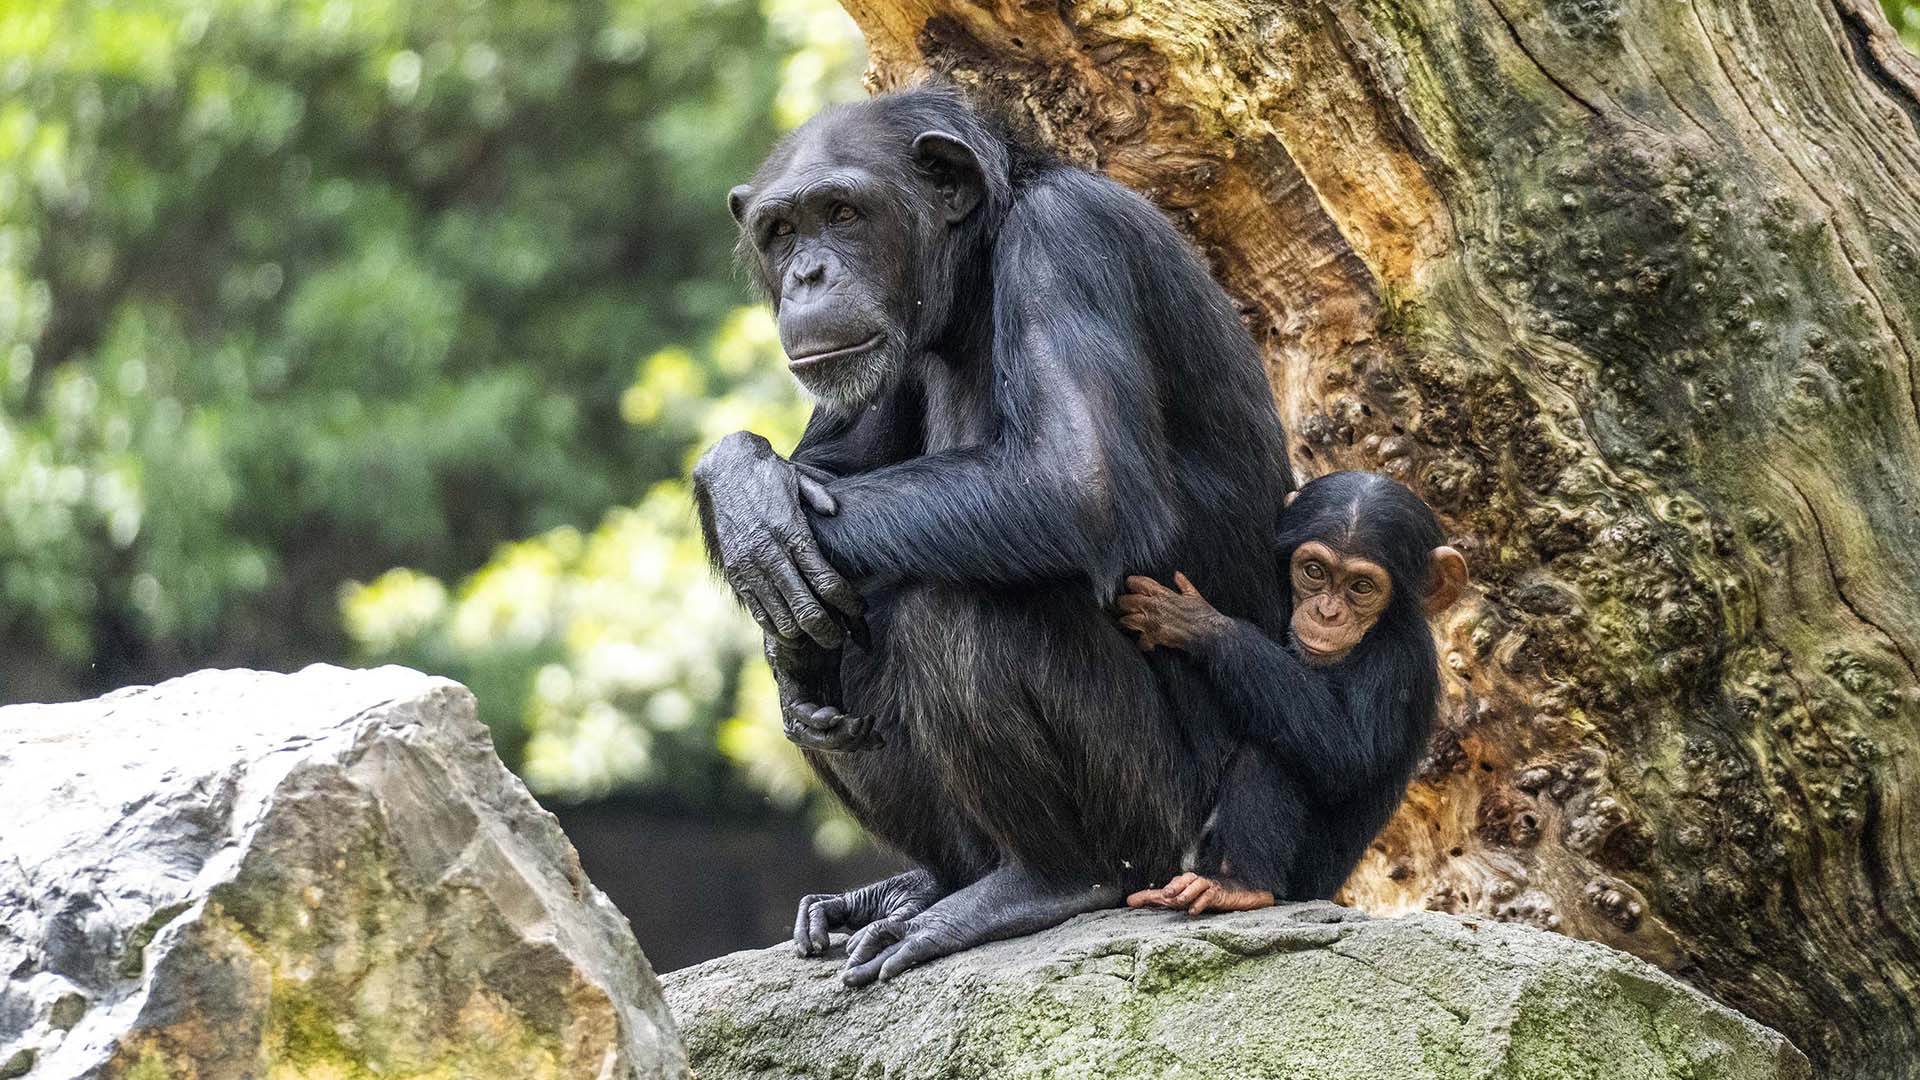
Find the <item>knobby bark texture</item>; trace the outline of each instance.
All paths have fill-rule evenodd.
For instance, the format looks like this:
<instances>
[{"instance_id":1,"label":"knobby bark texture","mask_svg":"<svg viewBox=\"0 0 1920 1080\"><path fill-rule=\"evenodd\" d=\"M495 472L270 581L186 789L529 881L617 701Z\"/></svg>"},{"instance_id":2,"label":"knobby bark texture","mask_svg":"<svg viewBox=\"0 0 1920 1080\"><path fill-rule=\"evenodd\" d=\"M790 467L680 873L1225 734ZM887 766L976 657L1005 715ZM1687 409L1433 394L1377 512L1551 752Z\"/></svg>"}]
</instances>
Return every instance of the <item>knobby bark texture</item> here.
<instances>
[{"instance_id":1,"label":"knobby bark texture","mask_svg":"<svg viewBox=\"0 0 1920 1080\"><path fill-rule=\"evenodd\" d=\"M1342 468L1385 469L1439 508L1476 571L1476 596L1435 627L1450 676L1443 725L1406 805L1345 888L1346 899L1377 914L1428 908L1532 922L1636 952L1791 1036L1828 1076L1920 1076L1920 336L1920 70L1870 0L1086 0L845 0L870 40L872 87L903 86L934 70L1006 102L1062 153L1147 193L1198 242L1262 344L1297 468L1306 476Z\"/></svg>"}]
</instances>

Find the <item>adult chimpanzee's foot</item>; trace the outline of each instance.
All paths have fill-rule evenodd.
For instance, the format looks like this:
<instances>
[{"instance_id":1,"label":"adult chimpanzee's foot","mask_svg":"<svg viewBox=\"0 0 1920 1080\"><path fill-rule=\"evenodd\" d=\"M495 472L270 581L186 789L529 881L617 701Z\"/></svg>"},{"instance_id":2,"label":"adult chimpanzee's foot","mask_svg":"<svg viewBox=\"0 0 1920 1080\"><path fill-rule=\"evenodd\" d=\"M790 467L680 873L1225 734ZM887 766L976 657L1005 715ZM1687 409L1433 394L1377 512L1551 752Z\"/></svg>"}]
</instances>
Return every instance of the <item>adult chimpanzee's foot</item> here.
<instances>
[{"instance_id":1,"label":"adult chimpanzee's foot","mask_svg":"<svg viewBox=\"0 0 1920 1080\"><path fill-rule=\"evenodd\" d=\"M834 930L859 930L879 922L895 920L903 922L921 913L945 895L945 891L928 870L916 869L840 894L812 894L802 898L798 906L793 938L797 953L802 956L823 956L829 948L830 933ZM855 938L849 940L849 950L861 937L857 932Z\"/></svg>"},{"instance_id":2,"label":"adult chimpanzee's foot","mask_svg":"<svg viewBox=\"0 0 1920 1080\"><path fill-rule=\"evenodd\" d=\"M1032 933L1060 924L1075 915L1118 905L1123 895L1115 885L1063 887L1049 883L1022 867L1003 867L939 901L915 916L874 921L857 940L850 940L843 981L851 987L891 978L910 967L987 942Z\"/></svg>"}]
</instances>

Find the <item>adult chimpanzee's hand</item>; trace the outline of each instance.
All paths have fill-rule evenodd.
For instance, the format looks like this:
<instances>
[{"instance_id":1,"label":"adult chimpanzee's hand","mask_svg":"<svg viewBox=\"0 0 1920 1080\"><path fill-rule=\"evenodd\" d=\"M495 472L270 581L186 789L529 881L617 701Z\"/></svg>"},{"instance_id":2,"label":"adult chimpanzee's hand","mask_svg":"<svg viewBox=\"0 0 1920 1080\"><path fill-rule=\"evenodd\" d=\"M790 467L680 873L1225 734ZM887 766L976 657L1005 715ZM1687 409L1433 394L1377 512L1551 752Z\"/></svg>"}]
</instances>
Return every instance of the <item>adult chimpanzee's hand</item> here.
<instances>
[{"instance_id":1,"label":"adult chimpanzee's hand","mask_svg":"<svg viewBox=\"0 0 1920 1080\"><path fill-rule=\"evenodd\" d=\"M693 470L695 494L711 554L739 599L766 632L787 642L809 641L829 650L843 644L847 632L834 612L856 619L865 609L859 594L823 557L801 502L818 514L831 517L839 507L824 485L824 475L786 461L761 436L742 431L726 437L707 452Z\"/></svg>"},{"instance_id":2,"label":"adult chimpanzee's hand","mask_svg":"<svg viewBox=\"0 0 1920 1080\"><path fill-rule=\"evenodd\" d=\"M840 652L821 648L810 641L788 643L770 635L765 638L765 654L775 678L785 735L791 742L804 749L834 752L851 752L875 749L886 745L870 716L845 714L835 702L840 701L839 675Z\"/></svg>"}]
</instances>

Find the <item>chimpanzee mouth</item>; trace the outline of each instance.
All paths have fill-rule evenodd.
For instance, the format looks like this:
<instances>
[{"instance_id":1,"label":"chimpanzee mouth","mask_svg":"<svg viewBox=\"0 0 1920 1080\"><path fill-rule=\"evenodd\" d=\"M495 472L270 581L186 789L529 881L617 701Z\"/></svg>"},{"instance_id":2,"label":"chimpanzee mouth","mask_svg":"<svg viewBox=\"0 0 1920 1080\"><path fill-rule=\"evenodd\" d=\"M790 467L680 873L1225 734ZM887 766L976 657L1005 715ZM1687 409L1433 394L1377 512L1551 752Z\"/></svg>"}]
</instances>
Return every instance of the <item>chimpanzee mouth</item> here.
<instances>
[{"instance_id":1,"label":"chimpanzee mouth","mask_svg":"<svg viewBox=\"0 0 1920 1080\"><path fill-rule=\"evenodd\" d=\"M1302 634L1297 626L1291 631L1293 640L1311 661L1322 664L1336 662L1350 652L1356 642L1349 640L1346 635L1327 636L1320 632Z\"/></svg>"},{"instance_id":2,"label":"chimpanzee mouth","mask_svg":"<svg viewBox=\"0 0 1920 1080\"><path fill-rule=\"evenodd\" d=\"M798 373L838 359L868 351L880 345L884 337L884 333L877 333L868 339L856 344L795 357L790 357L789 367L791 371Z\"/></svg>"}]
</instances>

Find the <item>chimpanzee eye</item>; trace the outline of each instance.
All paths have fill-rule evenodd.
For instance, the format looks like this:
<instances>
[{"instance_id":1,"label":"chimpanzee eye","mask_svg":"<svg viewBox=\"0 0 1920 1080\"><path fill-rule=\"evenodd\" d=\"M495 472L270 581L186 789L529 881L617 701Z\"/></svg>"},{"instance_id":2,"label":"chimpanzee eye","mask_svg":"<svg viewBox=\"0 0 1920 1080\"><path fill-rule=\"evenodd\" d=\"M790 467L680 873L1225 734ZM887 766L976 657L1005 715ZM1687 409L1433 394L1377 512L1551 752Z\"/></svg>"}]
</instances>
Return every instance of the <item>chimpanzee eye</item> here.
<instances>
[{"instance_id":1,"label":"chimpanzee eye","mask_svg":"<svg viewBox=\"0 0 1920 1080\"><path fill-rule=\"evenodd\" d=\"M1310 561L1304 565L1303 572L1307 578L1317 581L1325 580L1327 575L1325 569L1320 563Z\"/></svg>"},{"instance_id":2,"label":"chimpanzee eye","mask_svg":"<svg viewBox=\"0 0 1920 1080\"><path fill-rule=\"evenodd\" d=\"M847 203L838 203L831 209L830 220L836 224L844 224L852 222L859 216L857 211Z\"/></svg>"},{"instance_id":3,"label":"chimpanzee eye","mask_svg":"<svg viewBox=\"0 0 1920 1080\"><path fill-rule=\"evenodd\" d=\"M792 224L786 220L775 221L770 230L770 236L777 238L783 238L792 235L794 231Z\"/></svg>"},{"instance_id":4,"label":"chimpanzee eye","mask_svg":"<svg viewBox=\"0 0 1920 1080\"><path fill-rule=\"evenodd\" d=\"M1376 590L1373 582L1367 579L1359 579L1351 587L1353 592L1359 595L1367 595L1372 593Z\"/></svg>"}]
</instances>

